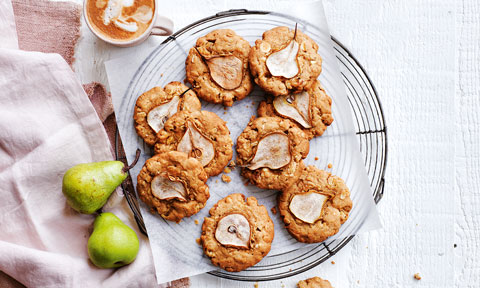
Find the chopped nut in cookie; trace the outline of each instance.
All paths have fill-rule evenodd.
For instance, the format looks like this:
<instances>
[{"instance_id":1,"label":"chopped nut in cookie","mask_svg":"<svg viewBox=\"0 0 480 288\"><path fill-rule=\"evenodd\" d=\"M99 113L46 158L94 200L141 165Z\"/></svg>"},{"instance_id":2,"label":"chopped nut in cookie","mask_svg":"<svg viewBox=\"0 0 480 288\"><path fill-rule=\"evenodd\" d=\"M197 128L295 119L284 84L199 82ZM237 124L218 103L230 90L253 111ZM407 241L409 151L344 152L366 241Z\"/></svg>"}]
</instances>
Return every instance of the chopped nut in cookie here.
<instances>
[{"instance_id":1,"label":"chopped nut in cookie","mask_svg":"<svg viewBox=\"0 0 480 288\"><path fill-rule=\"evenodd\" d=\"M227 183L231 182L231 178L229 176L224 174L224 175L221 176L222 181L226 183Z\"/></svg>"},{"instance_id":2,"label":"chopped nut in cookie","mask_svg":"<svg viewBox=\"0 0 480 288\"><path fill-rule=\"evenodd\" d=\"M311 123L309 109L309 104L310 98L309 94L305 91L299 93L283 96L276 97L273 101L273 105L276 111L281 115L289 118L295 121L299 124L304 128L312 128Z\"/></svg>"},{"instance_id":3,"label":"chopped nut in cookie","mask_svg":"<svg viewBox=\"0 0 480 288\"><path fill-rule=\"evenodd\" d=\"M189 123L187 125L187 129L183 137L179 143L177 147L177 151L187 153L191 157L196 158L204 166L211 162L215 155L215 152L213 144L211 140L201 134L193 124Z\"/></svg>"},{"instance_id":4,"label":"chopped nut in cookie","mask_svg":"<svg viewBox=\"0 0 480 288\"><path fill-rule=\"evenodd\" d=\"M224 217L218 222L217 227L215 233L215 237L221 244L225 246L229 246L245 248L249 248L250 232L250 225L247 219L243 215L239 214L231 214Z\"/></svg>"},{"instance_id":5,"label":"chopped nut in cookie","mask_svg":"<svg viewBox=\"0 0 480 288\"><path fill-rule=\"evenodd\" d=\"M288 136L282 133L271 133L260 140L258 144L256 152L252 160L247 167L248 169L253 170L263 167L266 167L272 169L278 169L283 167L289 164L291 160L291 155L289 147L289 141Z\"/></svg>"},{"instance_id":6,"label":"chopped nut in cookie","mask_svg":"<svg viewBox=\"0 0 480 288\"><path fill-rule=\"evenodd\" d=\"M324 195L314 192L310 192L305 194L298 194L293 197L290 203L289 208L293 215L297 218L307 223L311 224L320 218L322 212L323 206L328 199L328 197Z\"/></svg>"}]
</instances>

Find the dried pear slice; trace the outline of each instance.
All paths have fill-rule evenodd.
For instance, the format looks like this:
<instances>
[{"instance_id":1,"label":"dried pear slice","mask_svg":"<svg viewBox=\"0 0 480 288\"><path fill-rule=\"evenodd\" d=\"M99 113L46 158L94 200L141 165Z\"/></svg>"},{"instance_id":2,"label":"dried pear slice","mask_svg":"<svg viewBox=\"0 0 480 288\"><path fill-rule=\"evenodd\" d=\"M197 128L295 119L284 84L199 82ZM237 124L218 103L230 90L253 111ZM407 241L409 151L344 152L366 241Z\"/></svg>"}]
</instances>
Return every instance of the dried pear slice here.
<instances>
[{"instance_id":1,"label":"dried pear slice","mask_svg":"<svg viewBox=\"0 0 480 288\"><path fill-rule=\"evenodd\" d=\"M181 98L177 96L175 96L168 102L160 105L149 111L147 115L147 122L152 129L157 133L163 128L166 121L177 112L180 99Z\"/></svg>"},{"instance_id":2,"label":"dried pear slice","mask_svg":"<svg viewBox=\"0 0 480 288\"><path fill-rule=\"evenodd\" d=\"M295 121L300 124L304 128L311 128L309 110L309 94L305 91L291 95L275 97L273 104L276 111L281 115L289 118Z\"/></svg>"},{"instance_id":3,"label":"dried pear slice","mask_svg":"<svg viewBox=\"0 0 480 288\"><path fill-rule=\"evenodd\" d=\"M292 40L286 47L278 51L273 53L267 57L266 61L266 65L270 72L274 76L282 76L288 79L292 78L297 75L299 71L298 64L296 60L297 55L299 48L298 41Z\"/></svg>"},{"instance_id":4,"label":"dried pear slice","mask_svg":"<svg viewBox=\"0 0 480 288\"><path fill-rule=\"evenodd\" d=\"M156 175L153 179L151 183L151 187L152 193L157 199L165 200L177 198L177 199L182 201L186 201L185 195L186 197L187 192L184 186L181 182L176 182L169 179L160 175Z\"/></svg>"},{"instance_id":5,"label":"dried pear slice","mask_svg":"<svg viewBox=\"0 0 480 288\"><path fill-rule=\"evenodd\" d=\"M321 217L323 206L328 199L328 196L323 195L315 192L310 192L308 193L295 195L292 199L290 203L289 208L293 215L297 218L307 223L313 224L316 221Z\"/></svg>"},{"instance_id":6,"label":"dried pear slice","mask_svg":"<svg viewBox=\"0 0 480 288\"><path fill-rule=\"evenodd\" d=\"M272 169L278 169L283 167L289 164L292 158L289 147L290 145L289 141L288 136L282 133L271 133L261 139L258 144L256 152L254 157L247 167L248 169L253 170L263 167L266 167Z\"/></svg>"},{"instance_id":7,"label":"dried pear slice","mask_svg":"<svg viewBox=\"0 0 480 288\"><path fill-rule=\"evenodd\" d=\"M214 145L213 145L212 141L201 134L194 125L187 122L187 129L184 135L179 143L178 142L177 151L187 153L191 157L196 158L202 165L204 167L210 163L213 159L215 155Z\"/></svg>"},{"instance_id":8,"label":"dried pear slice","mask_svg":"<svg viewBox=\"0 0 480 288\"><path fill-rule=\"evenodd\" d=\"M240 86L243 78L243 65L242 61L238 58L232 55L228 56L221 56L213 57L209 59L205 60L209 69L212 79L220 86L225 89L230 90L235 89Z\"/></svg>"},{"instance_id":9,"label":"dried pear slice","mask_svg":"<svg viewBox=\"0 0 480 288\"><path fill-rule=\"evenodd\" d=\"M250 225L246 217L241 214L231 214L222 218L218 221L217 226L215 233L215 237L217 241L221 244L225 246L230 246L242 248L249 248L250 233Z\"/></svg>"}]
</instances>

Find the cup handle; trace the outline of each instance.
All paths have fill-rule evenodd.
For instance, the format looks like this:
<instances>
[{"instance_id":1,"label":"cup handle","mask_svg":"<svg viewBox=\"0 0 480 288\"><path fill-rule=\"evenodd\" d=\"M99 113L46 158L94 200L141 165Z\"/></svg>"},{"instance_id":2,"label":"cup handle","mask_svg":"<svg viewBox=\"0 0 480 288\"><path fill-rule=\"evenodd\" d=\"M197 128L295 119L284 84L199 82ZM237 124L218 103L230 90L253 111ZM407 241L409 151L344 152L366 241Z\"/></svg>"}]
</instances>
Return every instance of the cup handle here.
<instances>
[{"instance_id":1,"label":"cup handle","mask_svg":"<svg viewBox=\"0 0 480 288\"><path fill-rule=\"evenodd\" d=\"M150 35L163 36L168 36L172 34L173 32L173 28L174 26L173 21L168 18L163 16L157 15L156 21L155 22L150 33Z\"/></svg>"}]
</instances>

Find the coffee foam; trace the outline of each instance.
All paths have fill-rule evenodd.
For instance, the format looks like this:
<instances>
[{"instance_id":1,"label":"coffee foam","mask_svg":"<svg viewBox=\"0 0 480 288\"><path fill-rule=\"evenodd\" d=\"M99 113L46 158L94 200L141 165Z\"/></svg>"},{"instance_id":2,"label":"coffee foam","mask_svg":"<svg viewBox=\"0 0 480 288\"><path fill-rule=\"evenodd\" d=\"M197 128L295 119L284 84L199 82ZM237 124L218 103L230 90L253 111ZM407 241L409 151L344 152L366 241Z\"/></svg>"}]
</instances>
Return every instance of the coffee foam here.
<instances>
[{"instance_id":1,"label":"coffee foam","mask_svg":"<svg viewBox=\"0 0 480 288\"><path fill-rule=\"evenodd\" d=\"M104 11L103 16L103 21L104 25L108 25L112 22L119 28L125 31L130 32L135 32L138 30L138 26L136 22L148 23L153 17L153 13L152 8L146 5L143 5L137 8L133 15L129 16L123 15L123 7L130 7L134 5L134 0L108 0L108 4Z\"/></svg>"}]
</instances>

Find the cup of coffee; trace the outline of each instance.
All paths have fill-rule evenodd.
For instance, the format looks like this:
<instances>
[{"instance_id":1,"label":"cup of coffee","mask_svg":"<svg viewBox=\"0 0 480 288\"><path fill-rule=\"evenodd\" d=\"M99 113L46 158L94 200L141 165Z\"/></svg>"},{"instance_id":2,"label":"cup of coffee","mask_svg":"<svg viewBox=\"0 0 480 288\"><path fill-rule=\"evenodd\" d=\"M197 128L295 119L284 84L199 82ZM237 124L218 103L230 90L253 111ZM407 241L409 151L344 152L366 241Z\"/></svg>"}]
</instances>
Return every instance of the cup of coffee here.
<instances>
[{"instance_id":1,"label":"cup of coffee","mask_svg":"<svg viewBox=\"0 0 480 288\"><path fill-rule=\"evenodd\" d=\"M122 47L129 47L139 44L144 41L151 35L167 36L172 34L173 24L172 20L156 14L156 0L84 0L84 16L87 24L91 31L99 38L108 43Z\"/></svg>"}]
</instances>

